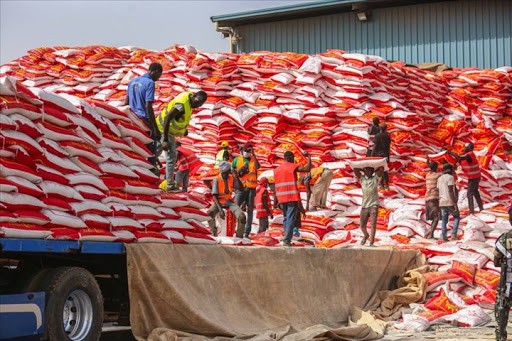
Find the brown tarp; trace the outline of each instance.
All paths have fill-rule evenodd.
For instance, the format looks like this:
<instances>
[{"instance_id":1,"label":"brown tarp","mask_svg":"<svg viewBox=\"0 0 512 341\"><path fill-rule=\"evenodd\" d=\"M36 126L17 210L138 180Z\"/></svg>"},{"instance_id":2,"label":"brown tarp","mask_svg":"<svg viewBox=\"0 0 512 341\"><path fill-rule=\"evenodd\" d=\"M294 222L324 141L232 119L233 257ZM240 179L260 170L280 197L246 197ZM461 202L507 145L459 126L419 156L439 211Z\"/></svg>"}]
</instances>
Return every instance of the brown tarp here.
<instances>
[{"instance_id":1,"label":"brown tarp","mask_svg":"<svg viewBox=\"0 0 512 341\"><path fill-rule=\"evenodd\" d=\"M452 69L448 66L444 64L440 63L425 63L421 64L415 64L414 66L419 68L420 69L433 72L435 73L439 73L446 70L450 70Z\"/></svg>"},{"instance_id":2,"label":"brown tarp","mask_svg":"<svg viewBox=\"0 0 512 341\"><path fill-rule=\"evenodd\" d=\"M229 247L217 245L129 244L127 248L128 272L132 331L138 340L193 340L211 338L221 339L230 338L258 340L285 340L290 341L315 339L360 340L370 340L382 337L384 330L384 324L373 319L371 315L356 308L375 304L379 291L393 288L393 284L406 270L418 267L424 263L424 257L417 251L400 251L389 249L327 249L301 248Z\"/></svg>"},{"instance_id":3,"label":"brown tarp","mask_svg":"<svg viewBox=\"0 0 512 341\"><path fill-rule=\"evenodd\" d=\"M398 279L397 284L398 288L392 291L386 290L381 291L374 297L374 301L368 304L367 309L371 311L371 315L380 320L387 321L394 321L401 317L401 308L406 307L411 303L422 303L425 299L426 293L427 281L423 274L427 272L433 271L438 267L429 265L424 265L420 267L407 271Z\"/></svg>"}]
</instances>

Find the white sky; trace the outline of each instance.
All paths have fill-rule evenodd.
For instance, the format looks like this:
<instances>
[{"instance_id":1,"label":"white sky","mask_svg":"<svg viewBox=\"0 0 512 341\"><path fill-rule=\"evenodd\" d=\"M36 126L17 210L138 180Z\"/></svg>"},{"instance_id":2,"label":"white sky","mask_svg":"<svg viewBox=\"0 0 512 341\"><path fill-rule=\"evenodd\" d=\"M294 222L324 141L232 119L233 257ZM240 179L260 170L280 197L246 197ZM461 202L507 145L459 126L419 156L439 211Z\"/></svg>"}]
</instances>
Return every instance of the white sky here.
<instances>
[{"instance_id":1,"label":"white sky","mask_svg":"<svg viewBox=\"0 0 512 341\"><path fill-rule=\"evenodd\" d=\"M222 34L216 31L209 17L265 8L269 8L309 2L314 0L284 0L262 1L245 0L175 1L110 1L76 0L46 1L0 0L0 65L26 54L28 50L38 47L59 45L72 46L102 45L113 46L136 46L149 49L162 50L176 43L191 45L202 51L213 52L229 52L229 39L222 39Z\"/></svg>"}]
</instances>

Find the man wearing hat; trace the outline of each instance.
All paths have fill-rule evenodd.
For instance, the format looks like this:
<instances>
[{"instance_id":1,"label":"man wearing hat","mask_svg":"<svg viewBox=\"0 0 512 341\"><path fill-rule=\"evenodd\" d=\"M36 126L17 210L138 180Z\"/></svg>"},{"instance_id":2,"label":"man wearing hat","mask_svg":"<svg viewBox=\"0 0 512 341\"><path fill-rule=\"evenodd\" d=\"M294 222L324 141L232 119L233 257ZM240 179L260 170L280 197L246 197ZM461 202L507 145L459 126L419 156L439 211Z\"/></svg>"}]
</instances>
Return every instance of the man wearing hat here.
<instances>
[{"instance_id":1,"label":"man wearing hat","mask_svg":"<svg viewBox=\"0 0 512 341\"><path fill-rule=\"evenodd\" d=\"M223 209L226 208L230 209L234 215L237 221L236 237L242 238L244 233L244 228L246 220L245 215L238 205L234 203L233 199L234 181L234 177L231 173L231 165L226 161L222 161L219 166L219 175L213 179L212 188L213 202L207 213L211 218L208 223L213 235L217 237L217 228L215 223L215 219L218 213L221 219L225 219L225 214Z\"/></svg>"},{"instance_id":2,"label":"man wearing hat","mask_svg":"<svg viewBox=\"0 0 512 341\"><path fill-rule=\"evenodd\" d=\"M453 168L449 163L443 165L443 174L437 179L437 186L439 193L439 206L441 210L442 230L442 241L448 241L447 234L447 226L449 213L454 217L452 233L452 239L458 239L457 235L460 216L457 203L454 180L452 173Z\"/></svg>"},{"instance_id":3,"label":"man wearing hat","mask_svg":"<svg viewBox=\"0 0 512 341\"><path fill-rule=\"evenodd\" d=\"M255 155L252 143L246 142L242 149L242 155L237 156L232 163L233 172L236 178L238 186L235 190L235 203L240 206L244 203L247 205L247 219L244 236L248 238L252 228L254 205L254 199L256 195L257 179L257 172L260 167L260 165Z\"/></svg>"},{"instance_id":4,"label":"man wearing hat","mask_svg":"<svg viewBox=\"0 0 512 341\"><path fill-rule=\"evenodd\" d=\"M215 161L215 165L214 168L218 168L222 160L223 161L229 161L230 154L229 151L229 145L228 141L222 141L220 145L221 146L221 150L217 153Z\"/></svg>"}]
</instances>

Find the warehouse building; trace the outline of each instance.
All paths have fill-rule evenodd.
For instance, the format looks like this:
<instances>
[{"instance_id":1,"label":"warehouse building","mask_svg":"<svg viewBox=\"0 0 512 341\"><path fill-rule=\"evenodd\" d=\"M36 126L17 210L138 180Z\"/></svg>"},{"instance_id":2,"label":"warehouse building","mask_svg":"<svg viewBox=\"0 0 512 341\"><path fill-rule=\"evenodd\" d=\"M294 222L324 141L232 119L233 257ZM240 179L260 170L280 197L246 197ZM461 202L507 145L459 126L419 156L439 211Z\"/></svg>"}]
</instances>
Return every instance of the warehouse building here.
<instances>
[{"instance_id":1,"label":"warehouse building","mask_svg":"<svg viewBox=\"0 0 512 341\"><path fill-rule=\"evenodd\" d=\"M341 49L346 51L381 56L389 60L399 60L412 64L438 62L454 67L466 67L493 68L512 65L512 0L453 0L449 1L385 0L356 1L352 0L327 0L239 13L214 16L211 19L217 30L230 40L232 52L241 53L256 51L294 52L312 54L319 53L329 49Z\"/></svg>"}]
</instances>

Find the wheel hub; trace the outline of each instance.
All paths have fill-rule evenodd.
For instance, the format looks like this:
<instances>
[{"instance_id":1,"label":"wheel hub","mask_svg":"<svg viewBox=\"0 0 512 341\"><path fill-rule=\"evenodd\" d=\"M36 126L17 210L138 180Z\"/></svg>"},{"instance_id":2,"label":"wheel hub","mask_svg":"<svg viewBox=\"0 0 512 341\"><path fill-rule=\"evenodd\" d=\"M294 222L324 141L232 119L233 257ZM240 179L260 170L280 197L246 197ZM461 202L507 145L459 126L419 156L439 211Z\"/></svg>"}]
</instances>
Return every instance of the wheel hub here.
<instances>
[{"instance_id":1,"label":"wheel hub","mask_svg":"<svg viewBox=\"0 0 512 341\"><path fill-rule=\"evenodd\" d=\"M91 300L87 293L82 290L75 290L69 294L64 304L63 311L63 327L70 340L77 341L83 340L88 334L91 328L93 319L93 309Z\"/></svg>"}]
</instances>

